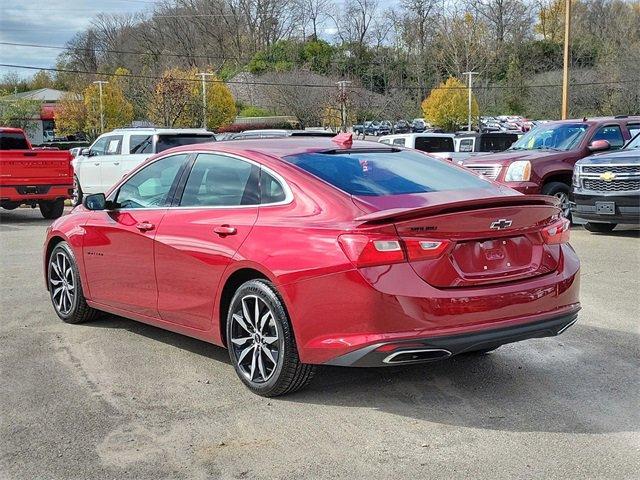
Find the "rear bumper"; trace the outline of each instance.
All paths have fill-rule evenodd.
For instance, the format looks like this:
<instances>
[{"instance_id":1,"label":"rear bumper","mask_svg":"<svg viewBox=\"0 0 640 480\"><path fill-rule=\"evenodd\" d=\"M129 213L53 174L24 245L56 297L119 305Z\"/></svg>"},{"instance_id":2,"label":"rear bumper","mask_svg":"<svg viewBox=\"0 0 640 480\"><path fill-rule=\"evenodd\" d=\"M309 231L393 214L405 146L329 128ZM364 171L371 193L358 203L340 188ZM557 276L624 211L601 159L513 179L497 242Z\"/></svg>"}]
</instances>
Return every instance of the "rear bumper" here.
<instances>
[{"instance_id":1,"label":"rear bumper","mask_svg":"<svg viewBox=\"0 0 640 480\"><path fill-rule=\"evenodd\" d=\"M640 222L640 192L636 192L632 194L622 194L616 193L604 194L582 193L578 191L574 191L571 196L572 204L571 209L574 219L604 223L626 223L635 224ZM615 203L615 210L613 214L602 214L597 212L596 202L611 202Z\"/></svg>"},{"instance_id":2,"label":"rear bumper","mask_svg":"<svg viewBox=\"0 0 640 480\"><path fill-rule=\"evenodd\" d=\"M464 334L407 340L401 342L379 343L368 346L330 360L324 364L337 366L368 367L391 366L401 364L420 363L439 360L463 353L477 350L494 348L509 343L517 342L528 339L555 336L560 334L577 322L577 312L571 313L536 322L519 325Z\"/></svg>"},{"instance_id":3,"label":"rear bumper","mask_svg":"<svg viewBox=\"0 0 640 480\"><path fill-rule=\"evenodd\" d=\"M0 201L16 202L23 203L36 203L40 201L55 200L61 198L66 199L71 198L73 191L73 184L36 184L28 185L24 185L4 185L0 186Z\"/></svg>"}]
</instances>

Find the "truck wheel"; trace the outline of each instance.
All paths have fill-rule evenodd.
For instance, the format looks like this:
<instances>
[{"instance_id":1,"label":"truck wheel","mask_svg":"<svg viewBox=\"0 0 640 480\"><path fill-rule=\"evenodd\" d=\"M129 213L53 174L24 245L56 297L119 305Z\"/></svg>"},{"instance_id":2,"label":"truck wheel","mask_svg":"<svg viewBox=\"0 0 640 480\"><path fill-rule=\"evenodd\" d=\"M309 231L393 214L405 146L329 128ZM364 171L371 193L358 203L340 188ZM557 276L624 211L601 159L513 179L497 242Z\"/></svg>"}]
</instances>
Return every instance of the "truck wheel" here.
<instances>
[{"instance_id":1,"label":"truck wheel","mask_svg":"<svg viewBox=\"0 0 640 480\"><path fill-rule=\"evenodd\" d=\"M12 210L17 209L20 205L20 203L18 202L5 201L5 202L0 203L0 207L7 210Z\"/></svg>"},{"instance_id":2,"label":"truck wheel","mask_svg":"<svg viewBox=\"0 0 640 480\"><path fill-rule=\"evenodd\" d=\"M541 192L543 195L556 196L560 201L560 207L562 211L562 215L566 218L571 218L569 197L570 189L569 185L561 182L551 182L544 185Z\"/></svg>"},{"instance_id":3,"label":"truck wheel","mask_svg":"<svg viewBox=\"0 0 640 480\"><path fill-rule=\"evenodd\" d=\"M72 204L74 207L82 203L83 195L82 189L79 181L77 177L74 174L73 185Z\"/></svg>"},{"instance_id":4,"label":"truck wheel","mask_svg":"<svg viewBox=\"0 0 640 480\"><path fill-rule=\"evenodd\" d=\"M590 232L601 233L607 233L613 231L617 224L613 223L603 223L587 222L584 226L585 229Z\"/></svg>"},{"instance_id":5,"label":"truck wheel","mask_svg":"<svg viewBox=\"0 0 640 480\"><path fill-rule=\"evenodd\" d=\"M58 199L53 201L43 201L39 202L39 206L42 216L46 219L54 219L58 218L63 214L64 208L64 199Z\"/></svg>"}]
</instances>

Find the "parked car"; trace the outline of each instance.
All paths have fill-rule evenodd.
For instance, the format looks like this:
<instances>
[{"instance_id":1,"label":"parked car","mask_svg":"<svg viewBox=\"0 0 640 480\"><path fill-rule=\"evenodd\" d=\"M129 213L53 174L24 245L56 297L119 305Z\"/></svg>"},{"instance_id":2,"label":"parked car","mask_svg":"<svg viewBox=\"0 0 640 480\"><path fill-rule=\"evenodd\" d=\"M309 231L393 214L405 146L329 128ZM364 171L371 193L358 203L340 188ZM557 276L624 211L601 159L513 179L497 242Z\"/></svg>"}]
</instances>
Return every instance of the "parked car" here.
<instances>
[{"instance_id":1,"label":"parked car","mask_svg":"<svg viewBox=\"0 0 640 480\"><path fill-rule=\"evenodd\" d=\"M474 153L491 153L500 152L506 150L519 139L519 135L514 133L502 132L481 133L467 132L462 132L457 134L454 140L456 152L473 154Z\"/></svg>"},{"instance_id":2,"label":"parked car","mask_svg":"<svg viewBox=\"0 0 640 480\"><path fill-rule=\"evenodd\" d=\"M425 131L427 127L427 125L423 118L414 118L411 124L411 132L416 133L421 133Z\"/></svg>"},{"instance_id":3,"label":"parked car","mask_svg":"<svg viewBox=\"0 0 640 480\"><path fill-rule=\"evenodd\" d=\"M115 130L102 135L88 148L82 150L80 155L72 161L75 171L73 201L74 205L81 203L83 196L89 193L104 193L130 171L151 156L176 146L215 141L215 135L203 129L124 128Z\"/></svg>"},{"instance_id":4,"label":"parked car","mask_svg":"<svg viewBox=\"0 0 640 480\"><path fill-rule=\"evenodd\" d=\"M556 199L523 195L417 151L346 141L342 135L336 139L320 138L253 140L184 146L153 157L104 194L88 195L74 213L55 222L48 232L44 247L45 280L56 314L67 323L78 323L94 319L99 311L106 311L228 347L231 362L242 382L255 393L269 397L292 392L308 384L319 365L386 366L438 360L464 353L490 351L505 343L560 334L577 321L579 260L568 242L568 221L560 217Z\"/></svg>"},{"instance_id":5,"label":"parked car","mask_svg":"<svg viewBox=\"0 0 640 480\"><path fill-rule=\"evenodd\" d=\"M399 120L394 124L393 129L392 128L394 134L408 133L411 132L411 125L405 120Z\"/></svg>"},{"instance_id":6,"label":"parked car","mask_svg":"<svg viewBox=\"0 0 640 480\"><path fill-rule=\"evenodd\" d=\"M41 149L37 150L32 148L23 130L16 128L0 127L0 207L10 210L17 208L21 205L38 206L43 217L49 219L59 218L64 212L64 200L71 197L73 185L73 169L71 165L72 156L68 150Z\"/></svg>"},{"instance_id":7,"label":"parked car","mask_svg":"<svg viewBox=\"0 0 640 480\"><path fill-rule=\"evenodd\" d=\"M227 140L240 140L244 139L271 138L298 137L333 137L337 134L331 131L315 130L296 130L274 129L262 129L258 130L248 130L235 134Z\"/></svg>"},{"instance_id":8,"label":"parked car","mask_svg":"<svg viewBox=\"0 0 640 480\"><path fill-rule=\"evenodd\" d=\"M354 124L352 127L353 134L357 136L358 137L367 135L365 134L366 130L369 125L373 122L370 121L366 121L361 124Z\"/></svg>"},{"instance_id":9,"label":"parked car","mask_svg":"<svg viewBox=\"0 0 640 480\"><path fill-rule=\"evenodd\" d=\"M593 155L578 161L574 167L571 209L574 221L584 223L585 228L592 232L610 232L619 224L632 224L640 227L640 132L622 149L615 152Z\"/></svg>"},{"instance_id":10,"label":"parked car","mask_svg":"<svg viewBox=\"0 0 640 480\"><path fill-rule=\"evenodd\" d=\"M455 134L423 132L425 133L417 133L390 135L383 136L378 140L381 143L411 148L425 152L437 157L446 159L451 161L460 159L455 151Z\"/></svg>"},{"instance_id":11,"label":"parked car","mask_svg":"<svg viewBox=\"0 0 640 480\"><path fill-rule=\"evenodd\" d=\"M540 124L525 134L507 150L503 152L468 158L463 161L464 166L480 174L497 181L526 194L539 194L556 196L560 199L564 215L570 216L569 194L571 187L574 163L596 152L621 148L627 140L631 138L631 130L640 129L640 116L620 116L588 119L559 121Z\"/></svg>"},{"instance_id":12,"label":"parked car","mask_svg":"<svg viewBox=\"0 0 640 480\"><path fill-rule=\"evenodd\" d=\"M365 122L364 127L364 134L367 135L372 136L376 136L379 134L380 122L378 121L373 121L369 122Z\"/></svg>"}]
</instances>

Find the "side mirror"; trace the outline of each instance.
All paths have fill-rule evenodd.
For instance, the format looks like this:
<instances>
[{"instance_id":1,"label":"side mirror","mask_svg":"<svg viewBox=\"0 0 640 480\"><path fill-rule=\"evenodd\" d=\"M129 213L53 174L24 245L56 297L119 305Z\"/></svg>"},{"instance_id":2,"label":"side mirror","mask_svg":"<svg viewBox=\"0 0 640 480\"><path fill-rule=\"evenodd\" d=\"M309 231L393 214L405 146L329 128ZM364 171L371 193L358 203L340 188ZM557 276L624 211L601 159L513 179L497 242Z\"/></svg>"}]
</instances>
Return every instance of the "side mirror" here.
<instances>
[{"instance_id":1,"label":"side mirror","mask_svg":"<svg viewBox=\"0 0 640 480\"><path fill-rule=\"evenodd\" d=\"M107 202L104 193L100 193L96 194L87 195L83 200L83 205L89 210L95 211L100 210L105 210Z\"/></svg>"},{"instance_id":2,"label":"side mirror","mask_svg":"<svg viewBox=\"0 0 640 480\"><path fill-rule=\"evenodd\" d=\"M609 150L611 147L610 143L606 140L595 140L590 143L588 147L587 147L589 151L593 152L597 152Z\"/></svg>"},{"instance_id":3,"label":"side mirror","mask_svg":"<svg viewBox=\"0 0 640 480\"><path fill-rule=\"evenodd\" d=\"M80 154L81 156L85 156L87 157L91 156L91 152L89 148L83 148L80 150Z\"/></svg>"}]
</instances>

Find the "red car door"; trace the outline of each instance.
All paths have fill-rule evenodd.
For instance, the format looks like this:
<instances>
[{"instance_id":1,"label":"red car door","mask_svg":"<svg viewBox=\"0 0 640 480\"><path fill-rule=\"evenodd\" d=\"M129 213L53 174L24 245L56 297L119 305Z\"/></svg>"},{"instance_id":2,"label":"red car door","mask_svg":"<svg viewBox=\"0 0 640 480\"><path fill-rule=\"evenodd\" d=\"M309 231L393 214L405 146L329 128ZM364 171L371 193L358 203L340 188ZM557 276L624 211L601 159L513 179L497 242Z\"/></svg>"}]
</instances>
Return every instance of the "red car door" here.
<instances>
[{"instance_id":1,"label":"red car door","mask_svg":"<svg viewBox=\"0 0 640 480\"><path fill-rule=\"evenodd\" d=\"M211 329L213 310L222 274L255 224L258 212L258 188L259 166L238 158L222 154L201 153L196 158L185 184L179 203L169 210L159 226L156 236L155 261L158 286L158 308L160 316L164 320L203 331Z\"/></svg>"},{"instance_id":2,"label":"red car door","mask_svg":"<svg viewBox=\"0 0 640 480\"><path fill-rule=\"evenodd\" d=\"M164 157L144 167L123 183L121 187L109 197L117 208L93 212L84 226L85 232L83 250L83 258L90 297L93 301L109 306L157 318L157 288L155 276L154 255L156 233L174 193L179 174L186 165L187 154Z\"/></svg>"}]
</instances>

